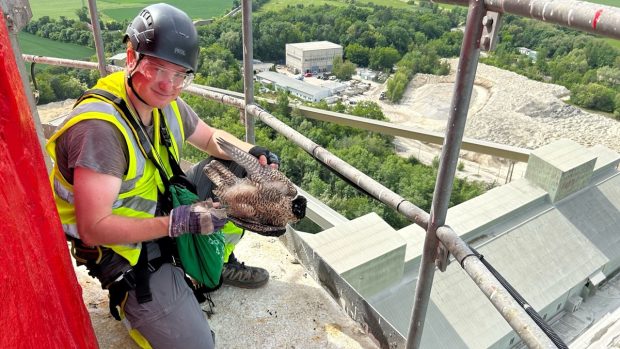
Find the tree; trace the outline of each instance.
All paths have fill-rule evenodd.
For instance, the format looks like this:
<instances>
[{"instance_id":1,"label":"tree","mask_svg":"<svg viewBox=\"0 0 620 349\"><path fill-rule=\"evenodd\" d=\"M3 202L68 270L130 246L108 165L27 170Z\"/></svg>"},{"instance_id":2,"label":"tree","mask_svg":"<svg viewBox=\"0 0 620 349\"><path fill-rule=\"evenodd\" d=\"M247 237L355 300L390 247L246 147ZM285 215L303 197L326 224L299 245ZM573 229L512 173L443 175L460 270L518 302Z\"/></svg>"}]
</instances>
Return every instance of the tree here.
<instances>
[{"instance_id":1,"label":"tree","mask_svg":"<svg viewBox=\"0 0 620 349\"><path fill-rule=\"evenodd\" d=\"M399 61L400 57L399 52L395 49L391 47L379 47L371 50L370 55L369 64L370 68L377 70L392 70L395 63Z\"/></svg>"},{"instance_id":2,"label":"tree","mask_svg":"<svg viewBox=\"0 0 620 349\"><path fill-rule=\"evenodd\" d=\"M86 7L82 7L80 8L75 10L75 14L76 14L80 22L90 23L90 21L88 17L89 12L87 8Z\"/></svg>"},{"instance_id":3,"label":"tree","mask_svg":"<svg viewBox=\"0 0 620 349\"><path fill-rule=\"evenodd\" d=\"M353 43L345 47L345 55L351 62L356 64L362 67L367 67L369 64L370 49L357 43Z\"/></svg>"},{"instance_id":4,"label":"tree","mask_svg":"<svg viewBox=\"0 0 620 349\"><path fill-rule=\"evenodd\" d=\"M599 84L592 83L585 85L579 85L573 89L571 99L572 102L583 107L609 112L613 112L615 107L615 101L616 93L614 90Z\"/></svg>"},{"instance_id":5,"label":"tree","mask_svg":"<svg viewBox=\"0 0 620 349\"><path fill-rule=\"evenodd\" d=\"M357 66L346 59L343 63L342 57L336 56L333 61L333 65L332 72L338 79L345 80L350 80L355 73Z\"/></svg>"}]
</instances>

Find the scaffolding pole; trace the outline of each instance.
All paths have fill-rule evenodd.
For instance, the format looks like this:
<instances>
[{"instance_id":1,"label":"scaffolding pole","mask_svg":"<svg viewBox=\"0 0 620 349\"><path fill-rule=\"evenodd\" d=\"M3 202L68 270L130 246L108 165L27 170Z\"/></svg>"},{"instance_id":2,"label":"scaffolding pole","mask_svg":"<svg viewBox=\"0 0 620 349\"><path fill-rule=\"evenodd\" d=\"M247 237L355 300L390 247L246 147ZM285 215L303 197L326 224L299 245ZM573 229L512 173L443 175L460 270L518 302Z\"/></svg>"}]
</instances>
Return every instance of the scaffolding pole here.
<instances>
[{"instance_id":1,"label":"scaffolding pole","mask_svg":"<svg viewBox=\"0 0 620 349\"><path fill-rule=\"evenodd\" d=\"M98 62L98 67L101 77L105 77L107 74L105 62L105 55L104 46L102 38L98 13L97 11L96 0L89 0L89 9L91 21L91 26L93 34L95 46Z\"/></svg>"},{"instance_id":2,"label":"scaffolding pole","mask_svg":"<svg viewBox=\"0 0 620 349\"><path fill-rule=\"evenodd\" d=\"M243 54L243 66L244 88L244 98L246 106L254 103L253 70L253 40L251 16L252 14L252 0L242 0L242 20ZM255 143L255 121L253 116L247 112L247 108L243 108L241 112L244 112L244 122L246 131L245 138L246 142L253 144Z\"/></svg>"},{"instance_id":3,"label":"scaffolding pole","mask_svg":"<svg viewBox=\"0 0 620 349\"><path fill-rule=\"evenodd\" d=\"M620 40L620 8L591 3L583 1L567 0L483 0L487 10L503 13L507 13L536 19L542 21L576 29ZM431 0L434 2L468 6L468 0Z\"/></svg>"},{"instance_id":4,"label":"scaffolding pole","mask_svg":"<svg viewBox=\"0 0 620 349\"><path fill-rule=\"evenodd\" d=\"M420 347L421 340L436 266L444 271L448 256L440 252L440 244L436 234L437 229L445 224L461 144L462 140L480 52L480 40L483 28L482 19L485 13L485 8L480 0L470 0L464 36L458 66L448 122L444 139L435 188L431 206L430 219L426 234L415 293L414 303L408 335L407 348L412 349Z\"/></svg>"}]
</instances>

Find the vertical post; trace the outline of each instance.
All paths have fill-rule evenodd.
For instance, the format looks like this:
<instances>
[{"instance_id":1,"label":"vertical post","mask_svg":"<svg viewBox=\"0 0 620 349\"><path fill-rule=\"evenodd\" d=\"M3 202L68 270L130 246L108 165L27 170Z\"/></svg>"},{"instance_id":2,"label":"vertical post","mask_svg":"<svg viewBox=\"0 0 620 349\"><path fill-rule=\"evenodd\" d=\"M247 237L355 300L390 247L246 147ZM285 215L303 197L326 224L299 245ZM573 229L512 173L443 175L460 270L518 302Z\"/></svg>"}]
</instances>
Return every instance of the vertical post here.
<instances>
[{"instance_id":1,"label":"vertical post","mask_svg":"<svg viewBox=\"0 0 620 349\"><path fill-rule=\"evenodd\" d=\"M104 47L101 35L100 23L97 10L96 4L96 0L88 0L91 23L96 51L98 62L99 71L101 77L105 77L107 74L105 56L104 51Z\"/></svg>"},{"instance_id":2,"label":"vertical post","mask_svg":"<svg viewBox=\"0 0 620 349\"><path fill-rule=\"evenodd\" d=\"M242 28L243 50L243 65L244 69L243 73L244 79L244 94L245 106L244 110L246 131L245 140L249 143L254 144L255 140L254 125L255 121L253 116L247 111L247 106L254 103L253 96L253 53L252 30L251 16L252 8L252 0L242 0Z\"/></svg>"},{"instance_id":3,"label":"vertical post","mask_svg":"<svg viewBox=\"0 0 620 349\"><path fill-rule=\"evenodd\" d=\"M87 310L81 297L81 289L74 274L66 241L57 213L40 146L40 129L35 132L36 120L30 112L36 109L16 40L16 36L31 17L30 7L27 0L0 0L0 161L2 172L0 179L0 244L3 253L0 259L2 302L0 348L28 348L33 347L56 348L97 348L97 342Z\"/></svg>"},{"instance_id":4,"label":"vertical post","mask_svg":"<svg viewBox=\"0 0 620 349\"><path fill-rule=\"evenodd\" d=\"M419 348L421 341L425 318L430 298L431 289L437 260L440 264L446 262L438 259L439 240L436 234L437 228L445 224L446 217L461 144L462 140L480 52L480 40L483 27L482 18L485 12L483 0L470 0L466 25L460 56L448 123L440 160L438 174L434 192L428 227L425 239L416 289L412 314L408 335L407 348Z\"/></svg>"},{"instance_id":5,"label":"vertical post","mask_svg":"<svg viewBox=\"0 0 620 349\"><path fill-rule=\"evenodd\" d=\"M13 58L17 64L17 69L21 78L22 85L28 105L34 124L35 128L43 154L47 154L44 149L46 142L43 130L36 106L36 102L33 95L28 76L17 39L17 35L22 28L29 22L32 16L30 5L27 0L17 1L10 1L0 0L0 9L3 11L3 15L6 19L6 24L9 42L11 46L5 48L12 51ZM51 160L46 155L44 159L47 170L51 171L52 165Z\"/></svg>"}]
</instances>

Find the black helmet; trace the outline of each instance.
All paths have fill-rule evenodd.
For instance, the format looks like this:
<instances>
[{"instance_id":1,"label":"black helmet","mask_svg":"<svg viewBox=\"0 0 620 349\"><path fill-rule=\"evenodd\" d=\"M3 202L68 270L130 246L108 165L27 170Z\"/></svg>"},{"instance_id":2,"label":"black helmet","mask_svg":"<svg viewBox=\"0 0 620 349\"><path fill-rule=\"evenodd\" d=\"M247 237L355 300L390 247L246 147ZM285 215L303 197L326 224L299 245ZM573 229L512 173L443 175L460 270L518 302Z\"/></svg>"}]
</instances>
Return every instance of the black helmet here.
<instances>
[{"instance_id":1,"label":"black helmet","mask_svg":"<svg viewBox=\"0 0 620 349\"><path fill-rule=\"evenodd\" d=\"M196 72L199 49L197 32L192 21L186 13L168 4L161 3L148 6L141 11L128 26L123 42L130 40L135 51L142 54L159 58L186 68L190 72Z\"/></svg>"}]
</instances>

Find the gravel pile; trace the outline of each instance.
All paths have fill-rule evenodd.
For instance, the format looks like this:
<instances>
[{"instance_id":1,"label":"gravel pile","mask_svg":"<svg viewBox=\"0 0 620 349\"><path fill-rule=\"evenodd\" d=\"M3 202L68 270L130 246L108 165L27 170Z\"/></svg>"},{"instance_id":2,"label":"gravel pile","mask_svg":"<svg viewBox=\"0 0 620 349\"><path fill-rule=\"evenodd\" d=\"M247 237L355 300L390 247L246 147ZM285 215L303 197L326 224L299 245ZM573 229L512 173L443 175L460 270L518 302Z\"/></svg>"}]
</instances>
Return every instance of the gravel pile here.
<instances>
[{"instance_id":1,"label":"gravel pile","mask_svg":"<svg viewBox=\"0 0 620 349\"><path fill-rule=\"evenodd\" d=\"M600 144L620 153L620 122L606 116L589 112L566 103L562 99L567 97L570 93L565 87L531 80L515 73L479 63L477 71L476 85L488 89L489 93L487 101L476 101L483 104L478 108L474 108L469 115L464 136L482 140L531 149L535 149L562 138L571 139L587 147ZM429 84L446 82L446 77L433 77L426 75L422 79ZM450 60L454 70L457 60ZM454 81L454 72L449 78Z\"/></svg>"}]
</instances>

